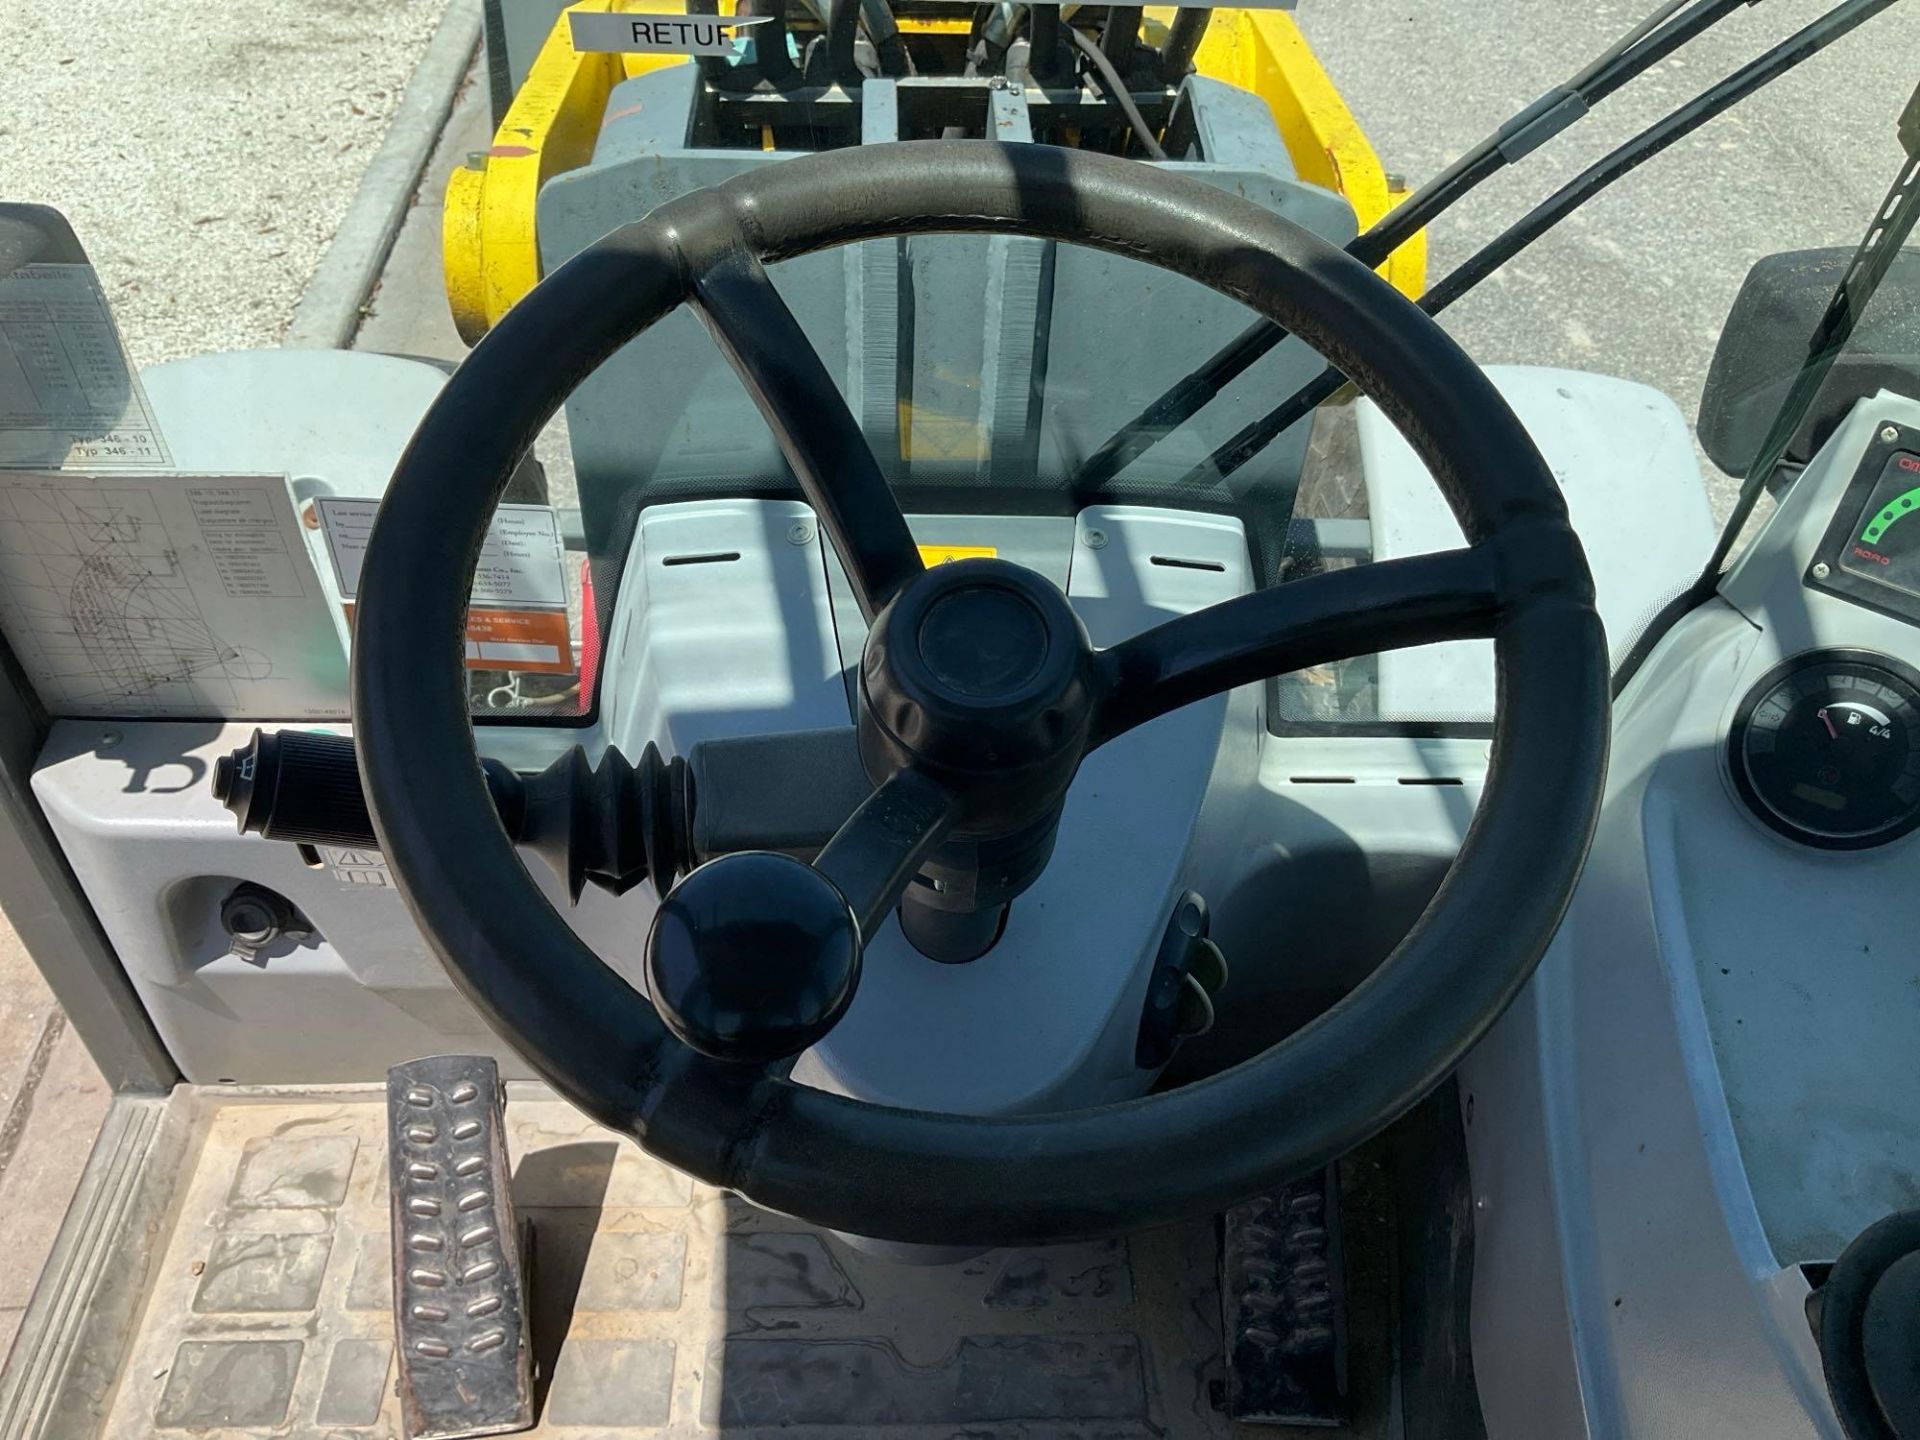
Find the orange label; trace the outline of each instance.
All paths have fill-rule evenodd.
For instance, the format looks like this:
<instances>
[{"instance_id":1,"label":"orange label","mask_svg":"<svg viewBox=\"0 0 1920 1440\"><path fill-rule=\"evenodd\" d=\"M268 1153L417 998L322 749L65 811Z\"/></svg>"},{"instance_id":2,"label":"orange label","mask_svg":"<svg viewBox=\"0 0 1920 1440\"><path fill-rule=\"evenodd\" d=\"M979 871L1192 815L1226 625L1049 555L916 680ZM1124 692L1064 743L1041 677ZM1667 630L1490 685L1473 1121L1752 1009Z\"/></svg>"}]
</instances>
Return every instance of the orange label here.
<instances>
[{"instance_id":1,"label":"orange label","mask_svg":"<svg viewBox=\"0 0 1920 1440\"><path fill-rule=\"evenodd\" d=\"M525 673L570 674L574 672L568 616L565 612L469 610L467 622L467 664L470 669L508 670Z\"/></svg>"},{"instance_id":2,"label":"orange label","mask_svg":"<svg viewBox=\"0 0 1920 1440\"><path fill-rule=\"evenodd\" d=\"M569 675L575 673L568 614L558 611L469 609L466 633L466 663L467 669ZM350 627L354 619L354 605L344 606Z\"/></svg>"}]
</instances>

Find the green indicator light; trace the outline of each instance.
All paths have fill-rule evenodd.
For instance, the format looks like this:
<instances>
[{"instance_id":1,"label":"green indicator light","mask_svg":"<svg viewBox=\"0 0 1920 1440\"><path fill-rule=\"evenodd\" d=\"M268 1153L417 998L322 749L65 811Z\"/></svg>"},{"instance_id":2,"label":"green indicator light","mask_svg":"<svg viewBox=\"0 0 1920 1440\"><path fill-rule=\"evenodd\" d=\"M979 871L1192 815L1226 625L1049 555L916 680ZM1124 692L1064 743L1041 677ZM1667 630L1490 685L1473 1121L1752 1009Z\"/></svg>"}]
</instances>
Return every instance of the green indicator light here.
<instances>
[{"instance_id":1,"label":"green indicator light","mask_svg":"<svg viewBox=\"0 0 1920 1440\"><path fill-rule=\"evenodd\" d=\"M1870 545L1878 543L1885 533L1894 523L1913 511L1920 502L1920 486L1892 498L1874 517L1861 532L1861 543Z\"/></svg>"}]
</instances>

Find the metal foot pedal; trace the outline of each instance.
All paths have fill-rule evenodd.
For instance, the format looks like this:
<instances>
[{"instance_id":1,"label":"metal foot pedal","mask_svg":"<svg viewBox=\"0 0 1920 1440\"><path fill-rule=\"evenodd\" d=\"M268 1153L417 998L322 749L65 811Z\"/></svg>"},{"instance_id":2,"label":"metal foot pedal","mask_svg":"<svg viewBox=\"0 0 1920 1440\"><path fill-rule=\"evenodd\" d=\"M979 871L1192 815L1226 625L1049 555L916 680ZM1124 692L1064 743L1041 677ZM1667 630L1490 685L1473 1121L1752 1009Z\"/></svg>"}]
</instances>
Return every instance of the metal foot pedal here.
<instances>
[{"instance_id":1,"label":"metal foot pedal","mask_svg":"<svg viewBox=\"0 0 1920 1440\"><path fill-rule=\"evenodd\" d=\"M403 1427L410 1440L451 1440L521 1431L534 1423L524 1264L510 1196L504 1125L504 1099L497 1064L485 1056L442 1056L413 1061L390 1069L387 1092L396 1342Z\"/></svg>"},{"instance_id":2,"label":"metal foot pedal","mask_svg":"<svg viewBox=\"0 0 1920 1440\"><path fill-rule=\"evenodd\" d=\"M1226 1407L1229 1417L1246 1423L1333 1426L1348 1423L1346 1298L1335 1179L1331 1166L1229 1210L1225 1217L1222 1258L1222 1302L1227 1364Z\"/></svg>"}]
</instances>

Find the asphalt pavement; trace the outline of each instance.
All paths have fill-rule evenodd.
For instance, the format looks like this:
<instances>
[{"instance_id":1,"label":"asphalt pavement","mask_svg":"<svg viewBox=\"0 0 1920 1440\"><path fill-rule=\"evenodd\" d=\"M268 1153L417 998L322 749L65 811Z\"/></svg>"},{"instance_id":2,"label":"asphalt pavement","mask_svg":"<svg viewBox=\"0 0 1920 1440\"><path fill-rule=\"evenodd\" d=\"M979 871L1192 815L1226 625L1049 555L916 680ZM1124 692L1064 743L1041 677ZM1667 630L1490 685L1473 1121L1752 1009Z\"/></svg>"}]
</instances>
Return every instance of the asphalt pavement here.
<instances>
[{"instance_id":1,"label":"asphalt pavement","mask_svg":"<svg viewBox=\"0 0 1920 1440\"><path fill-rule=\"evenodd\" d=\"M1613 186L1452 307L1442 321L1480 363L1537 363L1600 371L1645 382L1670 395L1691 418L1730 303L1750 266L1764 255L1786 250L1857 244L1899 169L1896 118L1920 81L1920 5L1900 2ZM1302 0L1295 17L1389 169L1418 184L1532 100L1570 77L1652 9L1655 0ZM1745 7L1594 109L1585 120L1472 193L1430 228L1430 278L1438 278L1601 155L1830 8L1835 0L1764 0ZM1731 508L1737 484L1708 467L1707 478L1717 516Z\"/></svg>"}]
</instances>

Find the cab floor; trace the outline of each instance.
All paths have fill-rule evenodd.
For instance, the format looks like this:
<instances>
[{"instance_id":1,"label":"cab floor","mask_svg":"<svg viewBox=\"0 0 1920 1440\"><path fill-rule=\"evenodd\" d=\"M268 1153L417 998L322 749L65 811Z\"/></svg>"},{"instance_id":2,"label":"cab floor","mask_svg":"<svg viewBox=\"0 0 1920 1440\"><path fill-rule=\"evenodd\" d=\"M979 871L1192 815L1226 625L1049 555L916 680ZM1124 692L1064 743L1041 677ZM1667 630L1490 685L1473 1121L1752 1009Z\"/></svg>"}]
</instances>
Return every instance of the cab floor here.
<instances>
[{"instance_id":1,"label":"cab floor","mask_svg":"<svg viewBox=\"0 0 1920 1440\"><path fill-rule=\"evenodd\" d=\"M1217 1408L1221 1377L1217 1225L1208 1219L1113 1241L988 1254L944 1266L906 1266L861 1254L831 1234L759 1210L660 1165L536 1086L510 1085L506 1116L516 1206L533 1227L531 1338L536 1370L536 1435L571 1437L774 1435L800 1440L857 1435L1081 1440L1297 1433L1232 1425ZM393 1351L383 1102L379 1091L353 1089L289 1098L285 1092L176 1091L193 1110L171 1207L154 1228L146 1294L98 1433L115 1440L188 1434L207 1439L401 1436Z\"/></svg>"}]
</instances>

